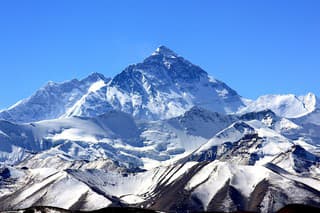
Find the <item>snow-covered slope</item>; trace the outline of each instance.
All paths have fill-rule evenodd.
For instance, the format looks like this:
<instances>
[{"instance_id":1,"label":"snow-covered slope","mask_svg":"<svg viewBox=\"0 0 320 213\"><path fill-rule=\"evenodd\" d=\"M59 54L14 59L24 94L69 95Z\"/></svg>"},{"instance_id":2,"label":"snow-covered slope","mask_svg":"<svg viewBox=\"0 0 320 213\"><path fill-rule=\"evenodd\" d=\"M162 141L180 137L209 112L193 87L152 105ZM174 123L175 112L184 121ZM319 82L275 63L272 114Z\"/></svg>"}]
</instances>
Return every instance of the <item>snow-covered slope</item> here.
<instances>
[{"instance_id":1,"label":"snow-covered slope","mask_svg":"<svg viewBox=\"0 0 320 213\"><path fill-rule=\"evenodd\" d=\"M0 111L0 119L4 119L9 121L18 122L30 122L49 119L57 118L66 113L66 111L76 103L87 93L89 88L94 84L99 81L108 82L110 79L105 78L102 74L94 73L86 78L80 81L76 79L60 83L49 82L43 87L37 91L30 97L22 100L17 103L6 110Z\"/></svg>"},{"instance_id":2,"label":"snow-covered slope","mask_svg":"<svg viewBox=\"0 0 320 213\"><path fill-rule=\"evenodd\" d=\"M278 155L288 150L296 143L317 152L320 148L302 138L298 140L290 140L293 136L288 133L293 132L299 132L301 127L286 119L278 117L270 110L245 114L239 117L211 112L198 107L194 107L181 116L167 120L151 121L136 121L131 115L117 111L111 111L96 117L73 117L42 121L29 124L16 124L5 121L0 122L0 138L3 144L0 148L1 163L14 164L25 160L24 165L32 168L45 167L53 163L53 168L64 167L71 162L83 167L83 161L94 162L109 159L115 164L129 168L148 168L157 166L159 163L182 158L193 152L195 153L187 158L200 161L220 159L228 159L231 154L233 161L245 164L254 164L259 161L264 163L270 161ZM284 131L288 137L282 136Z\"/></svg>"},{"instance_id":3,"label":"snow-covered slope","mask_svg":"<svg viewBox=\"0 0 320 213\"><path fill-rule=\"evenodd\" d=\"M36 154L36 157L32 157L26 165L32 165L32 167L49 165L49 162L54 162L61 166L61 161L66 158L72 161L95 161L99 159L110 159L120 165L124 165L130 167L142 167L147 165L151 160L160 161L166 161L183 154L191 152L217 133L225 128L237 119L236 117L211 112L195 107L183 115L179 117L167 120L153 121L135 121L131 115L117 111L110 111L102 115L95 117L74 117L40 121L28 124L16 124L5 121L0 121L0 138L3 144L0 148L1 162L13 164L19 162Z\"/></svg>"},{"instance_id":4,"label":"snow-covered slope","mask_svg":"<svg viewBox=\"0 0 320 213\"><path fill-rule=\"evenodd\" d=\"M107 206L131 206L154 209L167 212L204 211L244 211L275 212L287 204L296 203L319 206L320 202L320 180L292 174L271 163L265 166L250 166L218 161L212 162L190 162L159 167L148 171L138 173L108 172L94 169L86 170L69 170L61 171L54 169L43 168L39 169L6 169L6 173L1 173L2 181L6 180L7 185L0 185L7 190L5 196L0 197L0 210L9 209L17 209L41 205L46 206L63 207L67 209L88 210L98 209Z\"/></svg>"},{"instance_id":5,"label":"snow-covered slope","mask_svg":"<svg viewBox=\"0 0 320 213\"><path fill-rule=\"evenodd\" d=\"M177 128L185 131L192 135L201 136L205 138L210 138L214 136L218 132L225 128L232 123L239 119L235 116L220 114L222 113L213 112L197 107L193 107L182 116L180 116L173 118L168 121L171 125Z\"/></svg>"},{"instance_id":6,"label":"snow-covered slope","mask_svg":"<svg viewBox=\"0 0 320 213\"><path fill-rule=\"evenodd\" d=\"M276 113L278 115L282 117L291 118L295 118L303 116L314 111L319 105L317 98L315 94L309 93L304 96L297 96L292 94L286 95L265 95L260 97L254 101L247 100L246 102L247 106L239 111L239 113L258 111L269 109Z\"/></svg>"},{"instance_id":7,"label":"snow-covered slope","mask_svg":"<svg viewBox=\"0 0 320 213\"><path fill-rule=\"evenodd\" d=\"M253 120L254 121L246 122L240 121L233 124L217 134L189 156L184 159L201 161L216 160L216 159L226 161L247 165L260 165L269 162L280 154L286 152L291 149L294 145L291 141L269 128L259 121Z\"/></svg>"},{"instance_id":8,"label":"snow-covered slope","mask_svg":"<svg viewBox=\"0 0 320 213\"><path fill-rule=\"evenodd\" d=\"M90 188L87 184L80 181L63 171L59 171L52 169L34 169L32 170L26 170L21 173L20 170L20 182L12 192L9 191L10 196L1 196L0 201L1 210L12 209L20 209L32 206L50 206L68 209L76 209L87 210L98 209L109 206L113 202L106 197L101 195ZM14 182L14 177L10 176L5 179L10 179ZM8 170L10 175L12 170Z\"/></svg>"},{"instance_id":9,"label":"snow-covered slope","mask_svg":"<svg viewBox=\"0 0 320 213\"><path fill-rule=\"evenodd\" d=\"M320 177L320 166L319 168L320 157L308 151L299 145L296 145L286 152L284 152L272 160L272 163L277 165L282 168L284 168L288 171L292 173L302 175L306 177L311 177L319 179Z\"/></svg>"}]
</instances>

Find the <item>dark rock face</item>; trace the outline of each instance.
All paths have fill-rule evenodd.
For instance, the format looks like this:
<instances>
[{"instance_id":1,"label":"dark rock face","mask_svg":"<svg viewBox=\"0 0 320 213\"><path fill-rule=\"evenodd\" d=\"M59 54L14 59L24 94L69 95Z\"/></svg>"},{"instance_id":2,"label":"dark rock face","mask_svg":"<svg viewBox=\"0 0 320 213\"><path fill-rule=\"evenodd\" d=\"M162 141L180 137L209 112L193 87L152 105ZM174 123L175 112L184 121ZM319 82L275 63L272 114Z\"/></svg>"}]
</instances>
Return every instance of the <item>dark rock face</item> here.
<instances>
[{"instance_id":1,"label":"dark rock face","mask_svg":"<svg viewBox=\"0 0 320 213\"><path fill-rule=\"evenodd\" d=\"M292 153L294 161L294 168L296 172L300 173L307 172L310 167L313 166L319 165L320 161L320 157L317 156L307 151L300 146L298 145L296 145L293 152Z\"/></svg>"},{"instance_id":2,"label":"dark rock face","mask_svg":"<svg viewBox=\"0 0 320 213\"><path fill-rule=\"evenodd\" d=\"M193 167L190 172L182 176L179 180L168 185L167 186L165 182L158 185L155 191L155 196L149 199L149 200L142 204L142 206L148 206L148 208L161 211L170 212L185 212L186 210L191 211L204 211L203 207L200 201L196 197L192 196L190 191L184 190L184 187L187 183L193 176L195 174L208 163L204 162L200 164Z\"/></svg>"},{"instance_id":3,"label":"dark rock face","mask_svg":"<svg viewBox=\"0 0 320 213\"><path fill-rule=\"evenodd\" d=\"M10 170L7 168L0 168L0 178L2 179L6 179L10 177Z\"/></svg>"},{"instance_id":4,"label":"dark rock face","mask_svg":"<svg viewBox=\"0 0 320 213\"><path fill-rule=\"evenodd\" d=\"M248 152L248 149L259 148L263 142L263 138L261 138L256 134L247 134L238 141L232 143L230 142L226 142L220 145L214 146L200 154L196 154L189 156L188 160L201 162L204 161L212 161L216 160L227 161L231 161L233 160L238 162L238 163L250 165L254 165L256 161L260 159L259 153L254 152L252 153Z\"/></svg>"}]
</instances>

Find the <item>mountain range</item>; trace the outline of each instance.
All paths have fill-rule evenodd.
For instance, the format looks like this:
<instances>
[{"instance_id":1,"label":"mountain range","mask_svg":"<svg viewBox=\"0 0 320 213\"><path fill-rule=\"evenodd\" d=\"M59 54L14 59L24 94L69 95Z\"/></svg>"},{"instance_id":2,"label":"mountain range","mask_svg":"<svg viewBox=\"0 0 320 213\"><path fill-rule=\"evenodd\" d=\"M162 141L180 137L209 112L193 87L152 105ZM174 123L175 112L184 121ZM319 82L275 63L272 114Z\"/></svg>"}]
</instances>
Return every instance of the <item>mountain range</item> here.
<instances>
[{"instance_id":1,"label":"mountain range","mask_svg":"<svg viewBox=\"0 0 320 213\"><path fill-rule=\"evenodd\" d=\"M274 212L290 204L303 204L320 208L320 108L319 101L315 94L309 93L304 96L288 95L264 95L255 100L244 98L223 82L212 77L205 71L164 46L160 46L148 57L140 63L129 66L111 79L99 73L94 73L81 80L75 79L60 83L49 82L31 96L0 112L0 210L16 210L37 206L48 206L74 210L95 210L107 207L135 207L170 212L203 211L220 211L224 212L237 211Z\"/></svg>"}]
</instances>

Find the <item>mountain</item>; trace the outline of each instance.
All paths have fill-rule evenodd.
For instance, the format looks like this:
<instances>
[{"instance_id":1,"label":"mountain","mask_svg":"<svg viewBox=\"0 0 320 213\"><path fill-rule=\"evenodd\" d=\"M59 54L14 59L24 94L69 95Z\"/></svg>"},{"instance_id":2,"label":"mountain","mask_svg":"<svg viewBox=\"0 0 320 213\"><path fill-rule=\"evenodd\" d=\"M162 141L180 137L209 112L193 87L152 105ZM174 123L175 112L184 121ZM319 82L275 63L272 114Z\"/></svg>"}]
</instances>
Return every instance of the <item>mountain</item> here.
<instances>
[{"instance_id":1,"label":"mountain","mask_svg":"<svg viewBox=\"0 0 320 213\"><path fill-rule=\"evenodd\" d=\"M310 113L314 111L319 108L319 103L318 99L315 94L311 93L306 94L308 95L302 96L297 96L292 94L284 95L270 95L260 96L256 101L248 100L246 104L247 106L239 111L241 113L247 112L258 111L269 109L276 113L277 115L288 118L296 118L301 117Z\"/></svg>"},{"instance_id":2,"label":"mountain","mask_svg":"<svg viewBox=\"0 0 320 213\"><path fill-rule=\"evenodd\" d=\"M142 62L129 66L112 78L106 78L102 74L94 73L82 80L75 79L61 83L49 83L34 94L0 113L0 210L45 209L64 212L63 209L88 211L111 207L127 209L147 209L165 212L207 211L218 212L246 211L251 212L275 212L290 204L299 204L320 208L320 121L320 111L318 99L314 94L310 93L305 96L285 95L264 95L255 100L249 100L242 97L224 83L211 77L203 70L163 45Z\"/></svg>"},{"instance_id":3,"label":"mountain","mask_svg":"<svg viewBox=\"0 0 320 213\"><path fill-rule=\"evenodd\" d=\"M274 164L269 164L265 166L250 166L218 161L211 162L189 162L182 164L175 164L152 169L148 171L137 173L125 173L105 172L98 169L83 170L79 169L68 169L63 171L49 168L19 170L12 168L7 168L6 185L1 186L3 195L0 199L1 210L8 209L20 209L32 206L51 206L74 210L91 210L111 206L128 207L126 206L145 208L167 212L204 211L219 211L229 212L233 211L274 212L289 204L296 203L315 206L320 203L319 188L320 183L319 179L310 179L289 173Z\"/></svg>"},{"instance_id":4,"label":"mountain","mask_svg":"<svg viewBox=\"0 0 320 213\"><path fill-rule=\"evenodd\" d=\"M303 147L283 136L277 128L283 121L271 111L253 112L239 117L211 112L195 106L181 116L167 120L151 121L137 121L129 114L117 111L112 111L96 117L78 117L54 119L26 124L13 124L8 122L1 125L1 132L6 135L10 143L25 150L26 156L13 162L13 167L5 163L0 177L1 188L0 205L2 209L18 209L33 206L51 206L69 209L92 210L109 206L130 206L165 211L183 212L187 210L230 211L243 210L250 211L273 212L292 202L320 207L319 168L320 158L315 145L313 152L305 150L311 146ZM71 192L78 191L77 195L70 197ZM32 142L34 146L25 146ZM21 143L23 138L28 143ZM59 194L60 199L54 198ZM177 199L176 194L180 195Z\"/></svg>"},{"instance_id":5,"label":"mountain","mask_svg":"<svg viewBox=\"0 0 320 213\"><path fill-rule=\"evenodd\" d=\"M246 165L262 165L271 160L276 156L289 150L295 145L292 142L275 131L269 128L268 128L257 120L253 120L249 122L240 121L234 123L230 126L217 134L206 143L192 153L192 155L187 157L188 160L205 161L222 160L226 160L228 161Z\"/></svg>"},{"instance_id":6,"label":"mountain","mask_svg":"<svg viewBox=\"0 0 320 213\"><path fill-rule=\"evenodd\" d=\"M209 77L207 73L199 67L191 63L162 45L149 57L142 62L135 65L130 66L118 75L114 77L110 83L110 87L107 91L107 98L113 106L132 114L137 118L160 119L174 117L182 114L195 105L216 112L231 113L243 106L240 96L233 90L224 83Z\"/></svg>"},{"instance_id":7,"label":"mountain","mask_svg":"<svg viewBox=\"0 0 320 213\"><path fill-rule=\"evenodd\" d=\"M118 111L110 111L102 115L95 117L74 117L40 121L29 124L16 124L5 121L0 121L0 138L3 144L0 148L0 162L8 164L15 164L25 160L24 165L33 168L40 165L49 165L54 161L60 166L60 162L64 162L66 158L70 161L98 161L101 159L110 159L120 165L128 167L144 167L151 161L165 161L185 153L192 151L232 123L237 119L236 117L215 113L195 107L194 107L183 115L172 119L156 121L137 121L129 114Z\"/></svg>"},{"instance_id":8,"label":"mountain","mask_svg":"<svg viewBox=\"0 0 320 213\"><path fill-rule=\"evenodd\" d=\"M83 116L97 116L112 110L122 111L130 114L137 119L157 120L170 118L178 116L195 106L215 112L230 114L242 114L255 111L271 110L281 117L290 118L297 118L308 114L319 108L318 98L314 94L310 93L305 96L285 95L267 95L259 97L256 101L242 98L232 89L224 83L211 77L204 70L188 61L165 46L161 46L141 63L130 65L112 79L105 77L101 74L95 73L80 81L76 79L61 83L50 82L31 96L0 112L0 119L22 123L62 117Z\"/></svg>"},{"instance_id":9,"label":"mountain","mask_svg":"<svg viewBox=\"0 0 320 213\"><path fill-rule=\"evenodd\" d=\"M99 81L108 82L110 79L105 78L102 74L94 73L86 78L80 81L75 79L61 83L48 82L45 86L41 88L37 91L30 97L22 100L17 103L6 110L0 111L0 118L9 121L23 123L57 118L61 116L80 99L85 95L92 85Z\"/></svg>"},{"instance_id":10,"label":"mountain","mask_svg":"<svg viewBox=\"0 0 320 213\"><path fill-rule=\"evenodd\" d=\"M142 119L152 119L154 120L175 117L181 115L195 105L215 112L226 113L231 113L235 112L244 105L240 96L223 82L213 79L203 70L199 67L191 63L164 46L160 46L152 55L148 57L141 63L131 65L126 68L119 74L110 80L102 75L96 73L81 81L75 80L59 84L53 83L49 83L30 97L1 112L0 118L10 121L17 122L30 122L61 117L82 116L96 116L104 113L110 110L117 110L132 114L135 118Z\"/></svg>"}]
</instances>

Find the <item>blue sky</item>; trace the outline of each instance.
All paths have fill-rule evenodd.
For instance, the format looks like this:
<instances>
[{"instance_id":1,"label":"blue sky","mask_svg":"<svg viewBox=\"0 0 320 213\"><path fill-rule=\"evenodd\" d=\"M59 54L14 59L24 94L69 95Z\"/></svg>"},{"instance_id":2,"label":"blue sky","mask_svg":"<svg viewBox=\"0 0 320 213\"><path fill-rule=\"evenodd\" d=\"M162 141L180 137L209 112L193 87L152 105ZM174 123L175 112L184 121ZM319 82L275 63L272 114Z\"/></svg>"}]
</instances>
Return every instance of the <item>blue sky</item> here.
<instances>
[{"instance_id":1,"label":"blue sky","mask_svg":"<svg viewBox=\"0 0 320 213\"><path fill-rule=\"evenodd\" d=\"M82 78L93 72L99 72L111 77L123 70L127 65L139 62L152 53L156 47L163 44L203 68L211 75L225 82L242 96L251 98L270 93L288 93L303 94L310 91L320 95L320 1L303 0L299 1L291 0L235 0L171 1L167 0L155 1L144 0L132 1L116 1L48 0L44 1L2 0L0 4L0 108L4 108L29 95L50 80L58 82L75 78Z\"/></svg>"}]
</instances>

